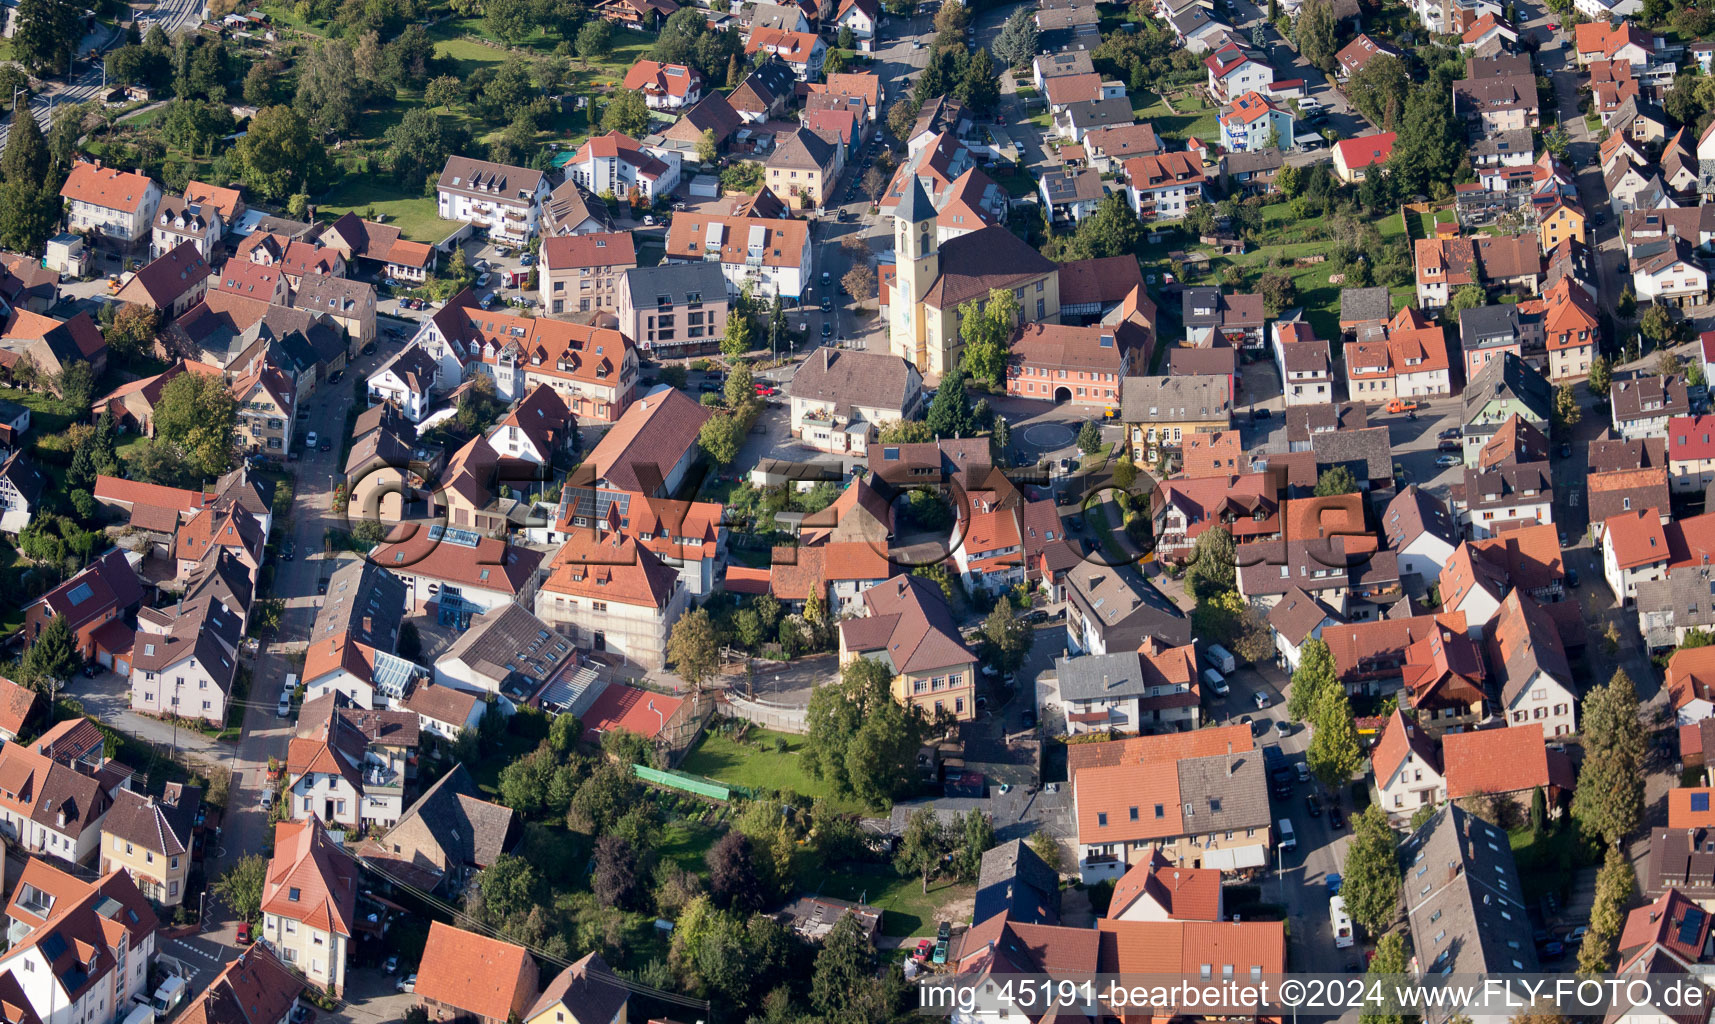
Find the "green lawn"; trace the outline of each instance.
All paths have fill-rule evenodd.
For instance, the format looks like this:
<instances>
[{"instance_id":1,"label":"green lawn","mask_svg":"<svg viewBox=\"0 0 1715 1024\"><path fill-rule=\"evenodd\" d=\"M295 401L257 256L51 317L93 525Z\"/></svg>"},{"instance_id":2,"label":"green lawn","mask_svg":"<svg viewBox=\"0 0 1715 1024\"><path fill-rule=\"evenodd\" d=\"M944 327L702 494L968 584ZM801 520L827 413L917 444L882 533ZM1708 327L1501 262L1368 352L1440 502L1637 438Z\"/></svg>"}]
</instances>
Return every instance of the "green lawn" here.
<instances>
[{"instance_id":1,"label":"green lawn","mask_svg":"<svg viewBox=\"0 0 1715 1024\"><path fill-rule=\"evenodd\" d=\"M47 393L8 387L0 387L0 397L23 405L31 410L31 433L40 436L62 433L71 424L79 418L74 411L67 411L64 403ZM98 384L96 391L100 393L102 389Z\"/></svg>"},{"instance_id":2,"label":"green lawn","mask_svg":"<svg viewBox=\"0 0 1715 1024\"><path fill-rule=\"evenodd\" d=\"M347 212L354 212L366 217L373 211L386 216L388 223L398 226L405 237L428 244L439 242L458 228L460 224L438 218L435 198L407 194L382 176L350 174L338 185L326 193L317 207L318 215L331 220Z\"/></svg>"},{"instance_id":3,"label":"green lawn","mask_svg":"<svg viewBox=\"0 0 1715 1024\"><path fill-rule=\"evenodd\" d=\"M700 874L706 871L705 854L724 830L703 823L677 819L662 826L657 853L663 860L672 861L684 870Z\"/></svg>"},{"instance_id":4,"label":"green lawn","mask_svg":"<svg viewBox=\"0 0 1715 1024\"><path fill-rule=\"evenodd\" d=\"M1016 198L1036 194L1038 187L1037 181L1027 173L1019 170L1004 170L998 169L989 175L996 183L1006 190L1010 197Z\"/></svg>"},{"instance_id":5,"label":"green lawn","mask_svg":"<svg viewBox=\"0 0 1715 1024\"><path fill-rule=\"evenodd\" d=\"M1238 257L1213 255L1208 271L1191 279L1192 284L1211 283L1223 268L1238 267L1245 275L1244 282L1227 290L1242 291L1253 289L1257 280L1269 267L1269 260L1277 256L1289 261L1279 269L1293 278L1307 319L1321 338L1338 339L1339 294L1346 284L1328 282L1331 270L1327 262L1297 265L1295 259L1325 254L1329 248L1327 240L1316 237L1322 234L1324 218L1294 219L1288 203L1280 202L1263 207L1264 223L1256 248ZM1198 251L1214 253L1211 247L1202 246L1182 233L1168 240L1142 249L1139 258L1146 274L1168 271L1170 251ZM1405 224L1396 214L1374 222L1384 243L1405 237ZM1415 294L1413 285L1392 288L1395 307Z\"/></svg>"},{"instance_id":6,"label":"green lawn","mask_svg":"<svg viewBox=\"0 0 1715 1024\"><path fill-rule=\"evenodd\" d=\"M968 900L974 893L974 887L955 883L944 879L931 883L928 894L924 894L919 877L902 877L888 865L852 865L849 871L820 871L814 878L800 879L800 886L808 893L838 899L860 901L883 910L882 930L885 935L901 937L914 936L928 937L934 934L942 908L957 901ZM969 907L963 911L968 917Z\"/></svg>"},{"instance_id":7,"label":"green lawn","mask_svg":"<svg viewBox=\"0 0 1715 1024\"><path fill-rule=\"evenodd\" d=\"M708 732L680 765L680 770L759 791L786 791L812 798L826 798L833 809L843 813L863 814L867 810L857 801L833 795L826 783L811 778L801 765L800 752L806 738L754 728L749 730L745 744L737 743L726 733ZM785 753L775 752L775 739L784 739L788 745Z\"/></svg>"},{"instance_id":8,"label":"green lawn","mask_svg":"<svg viewBox=\"0 0 1715 1024\"><path fill-rule=\"evenodd\" d=\"M1175 100L1172 110L1154 92L1139 90L1131 94L1131 101L1138 120L1152 122L1158 134L1165 138L1181 142L1193 137L1205 140L1219 140L1218 107L1214 106L1200 93Z\"/></svg>"},{"instance_id":9,"label":"green lawn","mask_svg":"<svg viewBox=\"0 0 1715 1024\"><path fill-rule=\"evenodd\" d=\"M1525 892L1524 897L1527 905L1535 904L1544 894L1551 893L1559 900L1564 900L1570 888L1573 875L1579 867L1600 863L1600 857L1593 845L1584 841L1577 826L1568 822L1557 828L1551 821L1544 834L1537 838L1528 826L1509 831L1509 840Z\"/></svg>"}]
</instances>

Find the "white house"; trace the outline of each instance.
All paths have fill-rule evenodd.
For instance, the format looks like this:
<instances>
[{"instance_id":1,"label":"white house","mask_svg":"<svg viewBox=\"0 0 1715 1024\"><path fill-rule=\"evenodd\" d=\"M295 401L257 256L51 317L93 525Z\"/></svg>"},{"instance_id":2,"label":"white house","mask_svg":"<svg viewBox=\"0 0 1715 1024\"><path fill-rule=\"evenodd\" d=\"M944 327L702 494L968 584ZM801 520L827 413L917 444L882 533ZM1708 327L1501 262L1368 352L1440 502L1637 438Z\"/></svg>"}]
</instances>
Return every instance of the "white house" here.
<instances>
[{"instance_id":1,"label":"white house","mask_svg":"<svg viewBox=\"0 0 1715 1024\"><path fill-rule=\"evenodd\" d=\"M1515 589L1503 604L1489 637L1490 661L1499 677L1501 698L1499 713L1510 728L1540 726L1545 739L1559 739L1575 732L1577 692L1557 624L1538 602Z\"/></svg>"},{"instance_id":2,"label":"white house","mask_svg":"<svg viewBox=\"0 0 1715 1024\"><path fill-rule=\"evenodd\" d=\"M1312 639L1321 639L1325 628L1342 622L1327 606L1295 586L1286 593L1268 613L1268 622L1274 639L1277 662L1289 673L1296 671L1301 657L1303 645Z\"/></svg>"},{"instance_id":3,"label":"white house","mask_svg":"<svg viewBox=\"0 0 1715 1024\"><path fill-rule=\"evenodd\" d=\"M1206 193L1206 179L1200 159L1194 154L1187 152L1171 152L1144 156L1126 161L1124 165L1128 201L1135 213L1145 220L1178 220L1187 215L1191 207L1204 200Z\"/></svg>"},{"instance_id":4,"label":"white house","mask_svg":"<svg viewBox=\"0 0 1715 1024\"><path fill-rule=\"evenodd\" d=\"M1195 645L1168 648L1150 641L1145 650L1056 659L1056 676L1060 701L1065 713L1069 735L1108 730L1135 731L1190 730L1199 727L1201 694Z\"/></svg>"},{"instance_id":5,"label":"white house","mask_svg":"<svg viewBox=\"0 0 1715 1024\"><path fill-rule=\"evenodd\" d=\"M880 18L880 7L876 0L842 0L835 17L833 28L836 33L841 29L849 28L855 37L861 40L874 39Z\"/></svg>"},{"instance_id":6,"label":"white house","mask_svg":"<svg viewBox=\"0 0 1715 1024\"><path fill-rule=\"evenodd\" d=\"M437 213L442 220L471 223L496 241L522 244L535 234L539 226L542 207L550 191L544 172L455 155L448 158L437 184Z\"/></svg>"},{"instance_id":7,"label":"white house","mask_svg":"<svg viewBox=\"0 0 1715 1024\"><path fill-rule=\"evenodd\" d=\"M427 413L435 393L441 386L441 366L421 345L413 343L385 363L367 378L369 404L373 406L391 400L410 422L419 423Z\"/></svg>"},{"instance_id":8,"label":"white house","mask_svg":"<svg viewBox=\"0 0 1715 1024\"><path fill-rule=\"evenodd\" d=\"M1392 821L1408 821L1420 807L1435 805L1446 798L1446 784L1439 748L1434 738L1409 721L1396 709L1389 718L1371 756L1377 790L1381 796L1380 805Z\"/></svg>"},{"instance_id":9,"label":"white house","mask_svg":"<svg viewBox=\"0 0 1715 1024\"><path fill-rule=\"evenodd\" d=\"M1218 104L1223 104L1248 92L1265 92L1274 79L1274 68L1265 60L1234 42L1230 42L1205 56L1204 62L1208 75L1207 88L1212 99Z\"/></svg>"},{"instance_id":10,"label":"white house","mask_svg":"<svg viewBox=\"0 0 1715 1024\"><path fill-rule=\"evenodd\" d=\"M130 1011L134 997L147 995L151 964L155 958L160 921L127 872L118 869L93 882L75 878L41 861L29 859L8 908L10 949L0 958L0 986L6 989L19 1019L46 1024L83 1024L111 1020Z\"/></svg>"},{"instance_id":11,"label":"white house","mask_svg":"<svg viewBox=\"0 0 1715 1024\"><path fill-rule=\"evenodd\" d=\"M632 66L627 73L624 83L625 90L641 92L645 97L647 105L652 109L673 111L693 107L704 95L704 83L700 71L683 64L664 64L654 61L642 60Z\"/></svg>"},{"instance_id":12,"label":"white house","mask_svg":"<svg viewBox=\"0 0 1715 1024\"><path fill-rule=\"evenodd\" d=\"M156 182L146 175L79 161L74 164L59 195L66 200L64 216L67 229L80 234L92 234L133 244L143 241L149 237L154 216L162 198L162 191Z\"/></svg>"},{"instance_id":13,"label":"white house","mask_svg":"<svg viewBox=\"0 0 1715 1024\"><path fill-rule=\"evenodd\" d=\"M1447 506L1435 497L1422 491L1414 484L1410 484L1397 495L1383 512L1381 526L1389 549L1395 553L1400 576L1415 575L1425 580L1435 578L1451 558L1460 538L1457 526Z\"/></svg>"},{"instance_id":14,"label":"white house","mask_svg":"<svg viewBox=\"0 0 1715 1024\"><path fill-rule=\"evenodd\" d=\"M20 448L7 457L0 465L0 532L16 535L29 526L48 480Z\"/></svg>"},{"instance_id":15,"label":"white house","mask_svg":"<svg viewBox=\"0 0 1715 1024\"><path fill-rule=\"evenodd\" d=\"M1258 92L1243 93L1217 117L1223 143L1228 149L1241 152L1254 152L1272 148L1289 149L1295 145L1294 118L1290 111L1268 99Z\"/></svg>"},{"instance_id":16,"label":"white house","mask_svg":"<svg viewBox=\"0 0 1715 1024\"><path fill-rule=\"evenodd\" d=\"M1646 580L1658 580L1665 577L1672 557L1668 535L1657 511L1653 509L1639 509L1609 517L1603 525L1602 546L1603 574L1612 592L1622 598L1627 607L1635 601L1637 583Z\"/></svg>"},{"instance_id":17,"label":"white house","mask_svg":"<svg viewBox=\"0 0 1715 1024\"><path fill-rule=\"evenodd\" d=\"M664 261L670 263L718 262L727 283L729 299L737 297L748 286L755 297L772 299L776 295L791 299L801 298L811 281L812 253L808 229L810 221L761 217L724 215L685 211L670 220Z\"/></svg>"},{"instance_id":18,"label":"white house","mask_svg":"<svg viewBox=\"0 0 1715 1024\"><path fill-rule=\"evenodd\" d=\"M601 196L610 194L623 200L631 196L634 191L649 203L672 192L678 185L681 173L681 154L676 150L659 147L647 147L618 131L610 131L604 135L592 137L579 147L565 167L566 178L594 195Z\"/></svg>"},{"instance_id":19,"label":"white house","mask_svg":"<svg viewBox=\"0 0 1715 1024\"><path fill-rule=\"evenodd\" d=\"M139 615L131 677L131 709L147 714L198 719L216 725L223 723L238 664L237 649L244 632L239 616L220 602L211 600L172 614L159 609L144 609Z\"/></svg>"},{"instance_id":20,"label":"white house","mask_svg":"<svg viewBox=\"0 0 1715 1024\"><path fill-rule=\"evenodd\" d=\"M1315 338L1313 330L1303 320L1277 321L1273 324L1272 341L1276 363L1282 379L1284 404L1289 408L1296 406L1323 405L1333 401L1334 374L1329 343Z\"/></svg>"},{"instance_id":21,"label":"white house","mask_svg":"<svg viewBox=\"0 0 1715 1024\"><path fill-rule=\"evenodd\" d=\"M1647 301L1683 306L1702 304L1709 293L1708 274L1701 263L1694 258L1691 246L1683 239L1675 238L1667 241L1633 246L1631 266L1635 293L1640 304Z\"/></svg>"},{"instance_id":22,"label":"white house","mask_svg":"<svg viewBox=\"0 0 1715 1024\"><path fill-rule=\"evenodd\" d=\"M466 730L477 728L489 705L481 694L454 686L438 685L425 680L418 683L407 697L403 708L418 715L420 731L448 741L457 741Z\"/></svg>"}]
</instances>

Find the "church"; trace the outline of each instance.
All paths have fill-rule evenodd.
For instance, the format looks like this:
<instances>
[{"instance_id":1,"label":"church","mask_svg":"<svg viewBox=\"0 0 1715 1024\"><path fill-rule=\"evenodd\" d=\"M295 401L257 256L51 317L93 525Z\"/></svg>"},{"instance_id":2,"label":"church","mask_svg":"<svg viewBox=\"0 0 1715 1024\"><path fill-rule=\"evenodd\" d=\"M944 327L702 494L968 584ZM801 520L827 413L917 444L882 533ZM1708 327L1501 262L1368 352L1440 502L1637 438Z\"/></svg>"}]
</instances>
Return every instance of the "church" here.
<instances>
[{"instance_id":1,"label":"church","mask_svg":"<svg viewBox=\"0 0 1715 1024\"><path fill-rule=\"evenodd\" d=\"M938 242L937 211L916 176L894 211L895 267L883 267L882 304L888 307L889 352L910 362L925 376L941 377L959 365L963 344L958 327L958 306L971 301L986 302L992 288L1010 289L1017 299L1024 322L1058 322L1061 313L1059 266L1002 226L994 225Z\"/></svg>"}]
</instances>

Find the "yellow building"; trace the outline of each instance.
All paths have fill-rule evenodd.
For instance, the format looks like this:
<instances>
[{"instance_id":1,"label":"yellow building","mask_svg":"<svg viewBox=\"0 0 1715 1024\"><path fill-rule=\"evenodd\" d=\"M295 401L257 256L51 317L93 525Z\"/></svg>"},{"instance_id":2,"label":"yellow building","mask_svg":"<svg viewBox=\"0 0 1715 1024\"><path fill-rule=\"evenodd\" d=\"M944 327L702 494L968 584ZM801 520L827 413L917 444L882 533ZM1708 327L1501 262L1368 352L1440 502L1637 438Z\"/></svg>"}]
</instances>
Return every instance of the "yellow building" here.
<instances>
[{"instance_id":1,"label":"yellow building","mask_svg":"<svg viewBox=\"0 0 1715 1024\"><path fill-rule=\"evenodd\" d=\"M942 376L958 366L962 352L958 308L964 302L985 301L993 289L1010 289L1018 302L1022 321L1058 323L1060 314L1059 267L1004 227L990 226L937 243L937 212L918 178L912 177L909 190L897 205L894 218L896 264L882 298L889 311L889 344L891 353L912 363L926 376Z\"/></svg>"},{"instance_id":2,"label":"yellow building","mask_svg":"<svg viewBox=\"0 0 1715 1024\"><path fill-rule=\"evenodd\" d=\"M831 138L806 128L800 128L785 139L767 159L764 165L768 189L787 201L793 209L808 209L823 205L844 167L842 143L837 136Z\"/></svg>"},{"instance_id":3,"label":"yellow building","mask_svg":"<svg viewBox=\"0 0 1715 1024\"><path fill-rule=\"evenodd\" d=\"M100 870L104 875L118 869L126 871L143 894L163 906L177 906L183 901L190 864L191 833L201 801L201 789L168 782L160 798L128 790L117 790L114 802L103 824Z\"/></svg>"},{"instance_id":4,"label":"yellow building","mask_svg":"<svg viewBox=\"0 0 1715 1024\"><path fill-rule=\"evenodd\" d=\"M1123 381L1121 409L1134 462L1140 465L1153 465L1163 452L1180 452L1186 435L1229 430L1231 423L1232 402L1228 375L1199 375L1128 377Z\"/></svg>"},{"instance_id":5,"label":"yellow building","mask_svg":"<svg viewBox=\"0 0 1715 1024\"><path fill-rule=\"evenodd\" d=\"M1548 254L1563 241L1569 238L1585 244L1586 238L1586 217L1576 204L1563 200L1555 205L1551 211L1539 220L1540 242L1543 251Z\"/></svg>"},{"instance_id":6,"label":"yellow building","mask_svg":"<svg viewBox=\"0 0 1715 1024\"><path fill-rule=\"evenodd\" d=\"M885 663L893 674L891 693L899 703L919 707L931 721L943 713L960 722L975 719L976 656L962 641L955 621L935 584L919 577L900 575L863 591L864 617L840 620L840 663L842 667L863 656Z\"/></svg>"}]
</instances>

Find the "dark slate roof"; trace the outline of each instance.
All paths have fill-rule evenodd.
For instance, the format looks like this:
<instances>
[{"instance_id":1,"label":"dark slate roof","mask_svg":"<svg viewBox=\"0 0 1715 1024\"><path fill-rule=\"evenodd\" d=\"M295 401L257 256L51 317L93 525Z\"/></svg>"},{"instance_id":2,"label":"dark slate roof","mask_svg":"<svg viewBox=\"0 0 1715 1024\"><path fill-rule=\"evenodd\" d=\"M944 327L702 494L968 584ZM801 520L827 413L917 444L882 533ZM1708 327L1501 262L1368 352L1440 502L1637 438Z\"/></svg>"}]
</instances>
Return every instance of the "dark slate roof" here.
<instances>
[{"instance_id":1,"label":"dark slate roof","mask_svg":"<svg viewBox=\"0 0 1715 1024\"><path fill-rule=\"evenodd\" d=\"M1340 291L1340 319L1342 323L1378 320L1386 321L1392 318L1392 306L1389 288L1383 286L1361 288L1345 288Z\"/></svg>"},{"instance_id":2,"label":"dark slate roof","mask_svg":"<svg viewBox=\"0 0 1715 1024\"><path fill-rule=\"evenodd\" d=\"M1420 971L1437 975L1450 965L1456 974L1533 973L1539 969L1534 944L1530 941L1522 885L1506 834L1456 805L1444 806L1401 845L1405 902L1417 948ZM1450 1009L1427 1018L1434 1023L1445 1019Z\"/></svg>"},{"instance_id":3,"label":"dark slate roof","mask_svg":"<svg viewBox=\"0 0 1715 1024\"><path fill-rule=\"evenodd\" d=\"M982 856L972 918L973 924L984 921L1004 912L1012 921L1029 924L1058 924L1060 904L1059 876L1021 839L1014 839L986 851Z\"/></svg>"}]
</instances>

